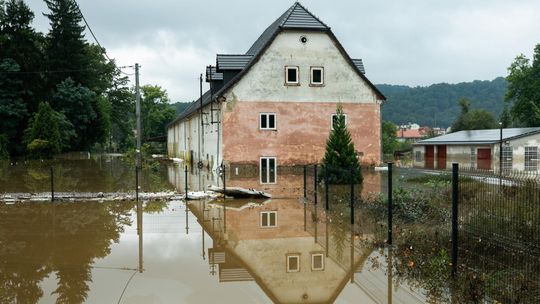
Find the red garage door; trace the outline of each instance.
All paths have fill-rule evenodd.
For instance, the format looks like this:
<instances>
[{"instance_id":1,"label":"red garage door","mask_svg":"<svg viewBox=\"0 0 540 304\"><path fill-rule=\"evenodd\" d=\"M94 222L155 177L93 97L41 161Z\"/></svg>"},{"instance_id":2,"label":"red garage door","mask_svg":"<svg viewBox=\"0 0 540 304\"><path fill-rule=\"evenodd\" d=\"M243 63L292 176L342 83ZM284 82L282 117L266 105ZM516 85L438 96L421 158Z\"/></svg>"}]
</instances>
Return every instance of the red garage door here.
<instances>
[{"instance_id":1,"label":"red garage door","mask_svg":"<svg viewBox=\"0 0 540 304\"><path fill-rule=\"evenodd\" d=\"M434 167L434 146L425 146L425 168L429 169L433 169Z\"/></svg>"},{"instance_id":2,"label":"red garage door","mask_svg":"<svg viewBox=\"0 0 540 304\"><path fill-rule=\"evenodd\" d=\"M489 148L479 148L477 151L477 168L483 170L490 170L491 168L491 149Z\"/></svg>"},{"instance_id":3,"label":"red garage door","mask_svg":"<svg viewBox=\"0 0 540 304\"><path fill-rule=\"evenodd\" d=\"M447 148L446 145L438 145L437 148L437 169L441 169L442 170L446 169L447 152Z\"/></svg>"}]
</instances>

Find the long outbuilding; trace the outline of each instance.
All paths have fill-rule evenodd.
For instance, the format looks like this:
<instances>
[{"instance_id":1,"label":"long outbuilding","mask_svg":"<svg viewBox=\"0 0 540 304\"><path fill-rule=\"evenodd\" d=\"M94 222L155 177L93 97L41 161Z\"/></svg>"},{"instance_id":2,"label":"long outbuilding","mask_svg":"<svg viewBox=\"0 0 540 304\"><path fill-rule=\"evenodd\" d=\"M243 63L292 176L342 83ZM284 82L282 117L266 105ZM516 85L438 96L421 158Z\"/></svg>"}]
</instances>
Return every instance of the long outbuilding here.
<instances>
[{"instance_id":1,"label":"long outbuilding","mask_svg":"<svg viewBox=\"0 0 540 304\"><path fill-rule=\"evenodd\" d=\"M414 158L413 162L415 167L420 168L444 170L451 167L451 163L457 163L462 167L481 170L490 170L498 172L501 167L503 171L516 171L539 172L540 127L534 128L514 128L479 130L461 131L419 141L413 148ZM502 146L502 159L499 157Z\"/></svg>"}]
</instances>

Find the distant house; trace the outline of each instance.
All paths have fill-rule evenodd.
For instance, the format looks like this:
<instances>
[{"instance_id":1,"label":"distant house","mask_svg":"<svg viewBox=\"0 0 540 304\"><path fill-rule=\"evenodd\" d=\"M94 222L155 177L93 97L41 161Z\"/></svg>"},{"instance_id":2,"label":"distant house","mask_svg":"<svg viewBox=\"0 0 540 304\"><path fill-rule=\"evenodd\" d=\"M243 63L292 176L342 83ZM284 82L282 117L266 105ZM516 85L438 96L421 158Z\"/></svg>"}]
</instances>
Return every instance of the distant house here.
<instances>
[{"instance_id":1,"label":"distant house","mask_svg":"<svg viewBox=\"0 0 540 304\"><path fill-rule=\"evenodd\" d=\"M364 165L379 164L381 150L380 135L381 117L380 106L385 97L366 77L362 59L352 59L337 39L329 27L297 2L271 24L244 54L217 54L215 66L207 66L206 81L210 83L210 90L206 92L175 120L168 125L168 156L184 159L193 164L215 169L223 163L238 175L256 171L262 184L278 184L278 167L320 162L324 154L326 141L334 122L337 103L342 103L348 128Z\"/></svg>"},{"instance_id":2,"label":"distant house","mask_svg":"<svg viewBox=\"0 0 540 304\"><path fill-rule=\"evenodd\" d=\"M421 129L398 129L396 133L397 140L402 142L409 141L416 142L420 140L425 134L423 133Z\"/></svg>"},{"instance_id":3,"label":"distant house","mask_svg":"<svg viewBox=\"0 0 540 304\"><path fill-rule=\"evenodd\" d=\"M419 168L438 169L445 169L450 168L452 163L459 163L461 167L485 170L499 171L499 148L501 141L500 129L490 129L487 130L462 131L420 141L414 145L414 166ZM502 170L515 170L533 172L539 172L540 128L508 128L502 130Z\"/></svg>"}]
</instances>

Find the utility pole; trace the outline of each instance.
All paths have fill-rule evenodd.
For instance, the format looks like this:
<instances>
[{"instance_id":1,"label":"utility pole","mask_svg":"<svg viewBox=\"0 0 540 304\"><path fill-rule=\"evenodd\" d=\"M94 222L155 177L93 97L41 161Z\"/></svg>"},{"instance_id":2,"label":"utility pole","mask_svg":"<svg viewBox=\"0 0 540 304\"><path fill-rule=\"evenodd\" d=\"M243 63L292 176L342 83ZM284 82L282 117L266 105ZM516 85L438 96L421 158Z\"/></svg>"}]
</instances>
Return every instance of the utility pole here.
<instances>
[{"instance_id":1,"label":"utility pole","mask_svg":"<svg viewBox=\"0 0 540 304\"><path fill-rule=\"evenodd\" d=\"M139 65L137 62L135 65L135 82L136 104L136 130L137 134L136 143L136 173L137 177L141 166L141 110L140 99L139 76ZM137 200L138 202L139 182L138 177L136 183L136 192Z\"/></svg>"},{"instance_id":2,"label":"utility pole","mask_svg":"<svg viewBox=\"0 0 540 304\"><path fill-rule=\"evenodd\" d=\"M199 80L200 88L200 97L199 102L200 100L199 115L200 122L199 126L199 130L198 147L199 145L198 154L198 158L197 167L200 169L202 166L201 155L201 151L202 147L201 143L203 135L203 110L202 81L203 77L201 72Z\"/></svg>"}]
</instances>

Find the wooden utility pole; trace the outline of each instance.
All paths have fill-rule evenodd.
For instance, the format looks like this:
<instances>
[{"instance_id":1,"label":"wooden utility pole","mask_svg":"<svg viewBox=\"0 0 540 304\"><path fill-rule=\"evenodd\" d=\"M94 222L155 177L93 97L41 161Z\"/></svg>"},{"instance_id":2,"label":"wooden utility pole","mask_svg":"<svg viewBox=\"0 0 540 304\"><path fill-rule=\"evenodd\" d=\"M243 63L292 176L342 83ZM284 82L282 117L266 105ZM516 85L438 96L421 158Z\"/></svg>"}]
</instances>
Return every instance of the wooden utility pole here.
<instances>
[{"instance_id":1,"label":"wooden utility pole","mask_svg":"<svg viewBox=\"0 0 540 304\"><path fill-rule=\"evenodd\" d=\"M139 65L137 62L135 65L135 84L136 106L136 130L137 134L136 139L136 176L138 177L138 174L141 167L141 110L140 99L139 76ZM136 186L136 197L138 202L139 180L137 177Z\"/></svg>"}]
</instances>

